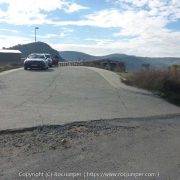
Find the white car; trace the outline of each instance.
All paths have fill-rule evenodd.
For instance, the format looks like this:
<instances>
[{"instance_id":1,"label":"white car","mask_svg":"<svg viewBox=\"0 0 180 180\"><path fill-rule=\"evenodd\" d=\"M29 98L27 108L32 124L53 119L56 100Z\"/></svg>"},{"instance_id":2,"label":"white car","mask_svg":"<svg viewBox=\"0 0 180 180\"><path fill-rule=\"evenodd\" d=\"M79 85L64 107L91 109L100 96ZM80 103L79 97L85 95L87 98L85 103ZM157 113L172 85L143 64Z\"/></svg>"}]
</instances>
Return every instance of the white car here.
<instances>
[{"instance_id":1,"label":"white car","mask_svg":"<svg viewBox=\"0 0 180 180\"><path fill-rule=\"evenodd\" d=\"M48 62L45 56L45 54L41 54L33 53L35 54L30 54L27 58L26 60L25 58L24 64L24 68L25 70L30 69L48 69L49 65L48 67Z\"/></svg>"}]
</instances>

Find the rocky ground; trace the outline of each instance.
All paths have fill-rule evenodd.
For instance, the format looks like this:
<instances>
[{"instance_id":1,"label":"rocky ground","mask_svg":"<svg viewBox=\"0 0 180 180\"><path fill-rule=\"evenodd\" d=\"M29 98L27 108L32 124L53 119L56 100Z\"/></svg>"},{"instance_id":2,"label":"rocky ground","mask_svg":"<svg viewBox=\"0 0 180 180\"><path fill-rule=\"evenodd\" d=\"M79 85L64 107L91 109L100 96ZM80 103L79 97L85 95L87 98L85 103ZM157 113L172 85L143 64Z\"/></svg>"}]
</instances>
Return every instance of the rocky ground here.
<instances>
[{"instance_id":1,"label":"rocky ground","mask_svg":"<svg viewBox=\"0 0 180 180\"><path fill-rule=\"evenodd\" d=\"M103 120L83 122L78 122L62 125L39 126L39 127L15 130L6 130L0 132L0 179L22 179L26 176L32 179L78 179L85 179L89 180L94 179L145 179L178 180L180 172L180 146L179 142L180 136L180 116L171 116L167 117L153 117L147 118L121 119ZM151 173L148 178L144 173Z\"/></svg>"},{"instance_id":2,"label":"rocky ground","mask_svg":"<svg viewBox=\"0 0 180 180\"><path fill-rule=\"evenodd\" d=\"M22 153L26 155L30 154L43 152L49 150L54 150L64 148L70 148L74 140L75 141L85 139L91 136L107 135L111 133L116 133L122 129L126 129L130 131L139 127L133 126L121 125L119 126L113 125L105 120L106 121L100 120L102 121L79 122L72 123L64 125L58 125L42 126L31 128L16 130L6 130L0 132L0 142L1 151L2 155L10 155L17 152L18 150L22 156Z\"/></svg>"}]
</instances>

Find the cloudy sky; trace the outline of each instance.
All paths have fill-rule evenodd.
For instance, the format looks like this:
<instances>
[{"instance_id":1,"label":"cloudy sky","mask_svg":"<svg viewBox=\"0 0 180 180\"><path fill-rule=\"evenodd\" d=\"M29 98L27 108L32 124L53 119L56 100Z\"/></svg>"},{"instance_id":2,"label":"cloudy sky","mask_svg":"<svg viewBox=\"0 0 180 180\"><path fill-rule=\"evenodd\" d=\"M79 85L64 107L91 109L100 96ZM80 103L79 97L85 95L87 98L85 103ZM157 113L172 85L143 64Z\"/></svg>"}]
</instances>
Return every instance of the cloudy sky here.
<instances>
[{"instance_id":1,"label":"cloudy sky","mask_svg":"<svg viewBox=\"0 0 180 180\"><path fill-rule=\"evenodd\" d=\"M39 28L37 37L38 41L42 41L47 43L58 50L73 50L80 51L96 55L102 55L112 53L123 53L144 56L159 57L168 56L175 56L180 57L180 0L0 0L0 48L7 47L18 44L28 43L34 41L34 27L38 26Z\"/></svg>"}]
</instances>

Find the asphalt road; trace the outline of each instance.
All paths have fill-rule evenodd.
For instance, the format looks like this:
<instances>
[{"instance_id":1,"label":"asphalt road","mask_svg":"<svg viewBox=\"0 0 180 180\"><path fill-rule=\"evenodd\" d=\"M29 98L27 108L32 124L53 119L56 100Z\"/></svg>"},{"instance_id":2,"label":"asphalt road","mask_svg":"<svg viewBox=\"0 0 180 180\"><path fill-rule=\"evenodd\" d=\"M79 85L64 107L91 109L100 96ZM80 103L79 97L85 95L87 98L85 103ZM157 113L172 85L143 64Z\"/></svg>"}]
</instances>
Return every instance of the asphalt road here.
<instances>
[{"instance_id":1,"label":"asphalt road","mask_svg":"<svg viewBox=\"0 0 180 180\"><path fill-rule=\"evenodd\" d=\"M5 180L20 179L45 180L94 180L179 180L180 170L180 145L179 141L180 133L180 115L172 118L147 118L125 119L116 119L92 121L86 121L78 123L71 123L64 126L46 126L40 129L36 128L31 131L28 131L0 134L0 179ZM75 177L73 179L72 174L73 172ZM133 173L135 175L127 175ZM65 176L66 173L70 175Z\"/></svg>"},{"instance_id":2,"label":"asphalt road","mask_svg":"<svg viewBox=\"0 0 180 180\"><path fill-rule=\"evenodd\" d=\"M155 96L148 92L131 87L126 86L119 81L119 78L116 74L109 71L94 68L78 67L61 67L57 68L51 69L47 71L25 71L22 69L14 71L3 73L0 76L0 130L28 127L46 124L62 124L75 121L83 121L99 119L125 118L134 117L163 116L171 114L180 114L180 108L165 101Z\"/></svg>"}]
</instances>

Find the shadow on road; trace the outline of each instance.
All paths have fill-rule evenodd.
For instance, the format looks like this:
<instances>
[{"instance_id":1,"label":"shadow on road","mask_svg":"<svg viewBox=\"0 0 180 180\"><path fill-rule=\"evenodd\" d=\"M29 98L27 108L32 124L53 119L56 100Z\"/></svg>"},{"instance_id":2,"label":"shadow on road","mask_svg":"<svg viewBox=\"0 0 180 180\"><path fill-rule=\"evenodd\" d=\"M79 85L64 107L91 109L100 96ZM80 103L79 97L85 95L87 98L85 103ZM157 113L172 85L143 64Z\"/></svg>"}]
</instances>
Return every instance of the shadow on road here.
<instances>
[{"instance_id":1,"label":"shadow on road","mask_svg":"<svg viewBox=\"0 0 180 180\"><path fill-rule=\"evenodd\" d=\"M53 72L55 70L51 68L50 70L50 68L46 70L34 69L33 69L27 71L38 72Z\"/></svg>"}]
</instances>

